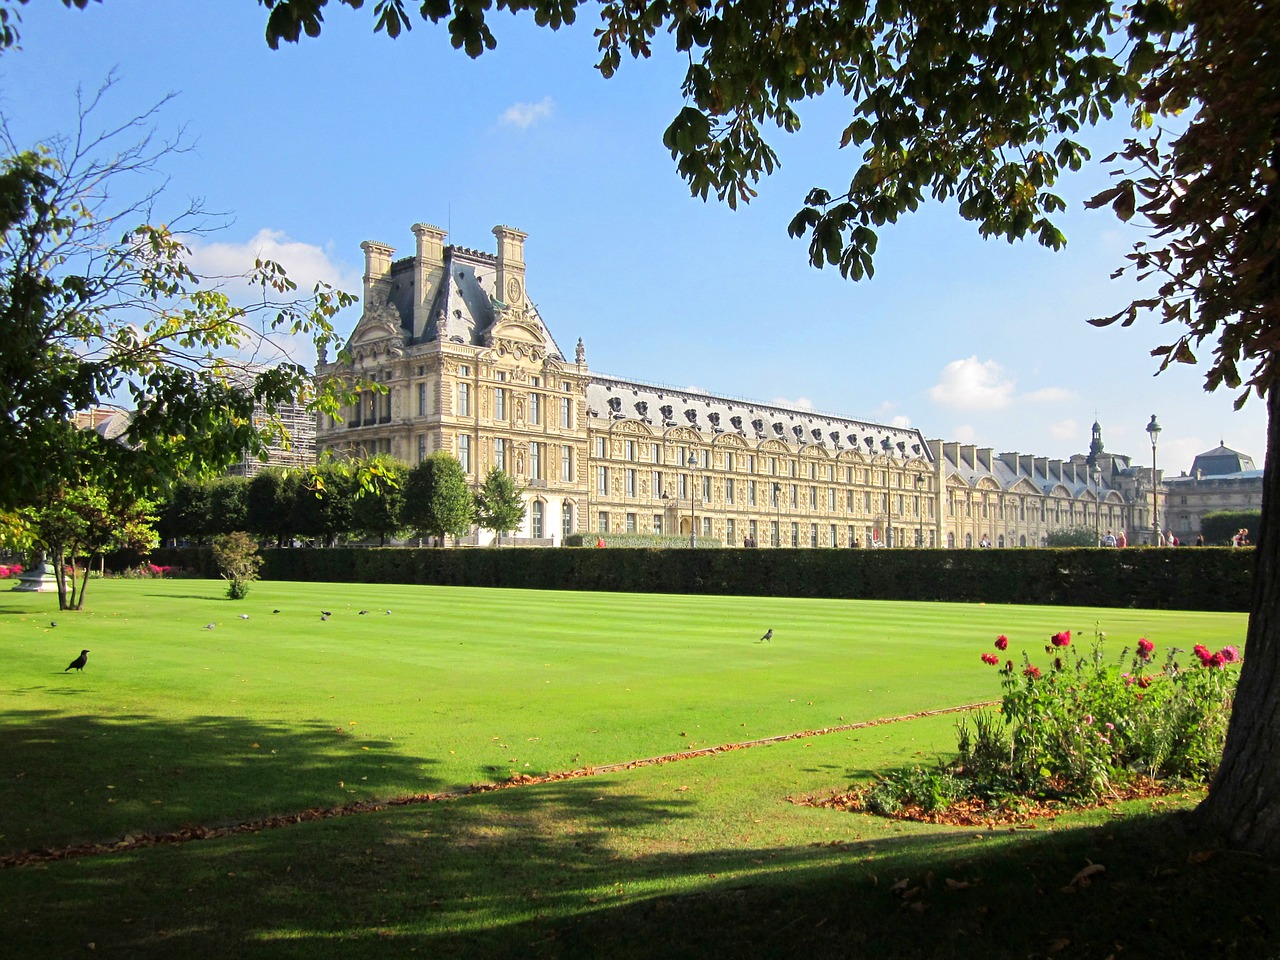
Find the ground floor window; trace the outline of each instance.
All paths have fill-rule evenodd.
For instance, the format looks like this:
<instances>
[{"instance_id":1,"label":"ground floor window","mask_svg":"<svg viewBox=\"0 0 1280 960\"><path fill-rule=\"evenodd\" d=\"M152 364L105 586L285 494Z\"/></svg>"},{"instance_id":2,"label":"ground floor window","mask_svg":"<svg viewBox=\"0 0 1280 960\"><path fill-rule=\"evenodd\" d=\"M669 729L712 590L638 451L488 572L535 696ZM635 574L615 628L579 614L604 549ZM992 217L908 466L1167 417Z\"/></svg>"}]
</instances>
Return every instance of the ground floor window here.
<instances>
[{"instance_id":1,"label":"ground floor window","mask_svg":"<svg viewBox=\"0 0 1280 960\"><path fill-rule=\"evenodd\" d=\"M530 506L530 512L531 534L532 538L542 538L544 535L544 504L540 501L534 501Z\"/></svg>"},{"instance_id":2,"label":"ground floor window","mask_svg":"<svg viewBox=\"0 0 1280 960\"><path fill-rule=\"evenodd\" d=\"M567 500L562 503L562 538L566 538L573 534L573 505Z\"/></svg>"},{"instance_id":3,"label":"ground floor window","mask_svg":"<svg viewBox=\"0 0 1280 960\"><path fill-rule=\"evenodd\" d=\"M602 511L598 513L598 521L597 528L598 532L603 533L609 532L609 516L608 512Z\"/></svg>"}]
</instances>

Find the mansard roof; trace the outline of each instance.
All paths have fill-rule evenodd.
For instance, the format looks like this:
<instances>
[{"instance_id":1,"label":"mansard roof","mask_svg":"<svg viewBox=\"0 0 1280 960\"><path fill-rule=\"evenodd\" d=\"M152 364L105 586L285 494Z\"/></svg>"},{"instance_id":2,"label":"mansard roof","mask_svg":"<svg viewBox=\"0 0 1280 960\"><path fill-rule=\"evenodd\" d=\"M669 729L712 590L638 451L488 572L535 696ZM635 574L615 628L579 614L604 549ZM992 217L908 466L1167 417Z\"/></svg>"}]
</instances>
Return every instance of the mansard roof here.
<instances>
[{"instance_id":1,"label":"mansard roof","mask_svg":"<svg viewBox=\"0 0 1280 960\"><path fill-rule=\"evenodd\" d=\"M1256 468L1252 458L1247 455L1231 449L1220 443L1218 447L1195 456L1190 472L1192 476L1210 477L1254 471Z\"/></svg>"},{"instance_id":2,"label":"mansard roof","mask_svg":"<svg viewBox=\"0 0 1280 960\"><path fill-rule=\"evenodd\" d=\"M635 419L650 425L657 432L676 427L692 428L702 434L734 434L754 443L778 439L790 445L824 450L832 456L855 448L865 456L885 454L883 440L888 439L892 456L900 459L921 458L929 462L934 458L922 434L916 430L812 411L602 375L593 375L587 390L588 415L606 420Z\"/></svg>"},{"instance_id":3,"label":"mansard roof","mask_svg":"<svg viewBox=\"0 0 1280 960\"><path fill-rule=\"evenodd\" d=\"M391 285L387 300L398 315L406 344L439 341L446 341L477 346L487 346L487 335L507 311L508 305L501 300L497 291L498 259L493 254L454 245L445 245L443 249L445 282L439 284L427 313L428 320L417 336L414 331L413 290L414 257L403 257L391 265ZM525 319L539 326L549 356L564 361L565 357L533 302L521 306L528 309Z\"/></svg>"}]
</instances>

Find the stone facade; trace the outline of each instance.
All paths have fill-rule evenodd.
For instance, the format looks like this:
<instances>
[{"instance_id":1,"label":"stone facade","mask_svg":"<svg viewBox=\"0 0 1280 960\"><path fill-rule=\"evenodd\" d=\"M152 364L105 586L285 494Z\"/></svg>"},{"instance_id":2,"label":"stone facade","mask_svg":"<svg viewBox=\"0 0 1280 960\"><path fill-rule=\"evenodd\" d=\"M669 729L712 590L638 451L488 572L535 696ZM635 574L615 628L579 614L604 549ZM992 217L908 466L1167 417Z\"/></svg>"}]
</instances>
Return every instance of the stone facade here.
<instances>
[{"instance_id":1,"label":"stone facade","mask_svg":"<svg viewBox=\"0 0 1280 960\"><path fill-rule=\"evenodd\" d=\"M1263 491L1263 471L1256 469L1251 457L1221 445L1194 458L1191 473L1167 480L1168 495L1164 526L1184 542L1193 542L1200 529L1201 520L1206 514L1227 511L1261 511Z\"/></svg>"},{"instance_id":2,"label":"stone facade","mask_svg":"<svg viewBox=\"0 0 1280 960\"><path fill-rule=\"evenodd\" d=\"M455 455L476 487L493 465L505 469L525 491L526 519L516 541L558 545L569 534L659 533L725 544L792 547L1041 545L1054 530L1082 527L1128 532L1130 542L1149 542L1151 471L1104 452L1096 423L1090 454L1062 461L926 439L919 431L866 420L706 394L593 373L580 339L571 359L564 354L526 293L523 232L496 226L497 255L449 245L441 229L417 223L415 253L397 260L388 244L365 242L364 311L339 359L318 364L317 376L355 376L378 384L338 418L320 418L317 450L341 456L385 453L411 464L440 449Z\"/></svg>"}]
</instances>

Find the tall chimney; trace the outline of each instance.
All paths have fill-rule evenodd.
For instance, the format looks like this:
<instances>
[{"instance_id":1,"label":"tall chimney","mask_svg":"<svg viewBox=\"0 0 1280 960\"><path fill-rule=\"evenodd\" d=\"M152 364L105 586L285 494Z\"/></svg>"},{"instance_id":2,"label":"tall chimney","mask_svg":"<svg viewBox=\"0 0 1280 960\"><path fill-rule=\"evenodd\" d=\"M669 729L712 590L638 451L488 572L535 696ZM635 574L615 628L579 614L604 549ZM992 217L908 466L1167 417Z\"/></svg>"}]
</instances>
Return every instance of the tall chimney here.
<instances>
[{"instance_id":1,"label":"tall chimney","mask_svg":"<svg viewBox=\"0 0 1280 960\"><path fill-rule=\"evenodd\" d=\"M430 319L430 310L444 275L444 243L447 233L436 226L418 222L411 227L416 239L414 271L413 334L416 339L424 336Z\"/></svg>"},{"instance_id":2,"label":"tall chimney","mask_svg":"<svg viewBox=\"0 0 1280 960\"><path fill-rule=\"evenodd\" d=\"M523 255L523 244L528 235L516 229L500 225L493 228L493 233L497 239L497 255L498 263L496 296L503 302L512 307L520 306L526 301L525 282L525 265Z\"/></svg>"},{"instance_id":3,"label":"tall chimney","mask_svg":"<svg viewBox=\"0 0 1280 960\"><path fill-rule=\"evenodd\" d=\"M373 304L379 304L384 301L387 295L390 278L391 259L395 251L393 247L377 241L363 241L360 246L365 253L365 271L363 279L363 294L364 306L366 310Z\"/></svg>"}]
</instances>

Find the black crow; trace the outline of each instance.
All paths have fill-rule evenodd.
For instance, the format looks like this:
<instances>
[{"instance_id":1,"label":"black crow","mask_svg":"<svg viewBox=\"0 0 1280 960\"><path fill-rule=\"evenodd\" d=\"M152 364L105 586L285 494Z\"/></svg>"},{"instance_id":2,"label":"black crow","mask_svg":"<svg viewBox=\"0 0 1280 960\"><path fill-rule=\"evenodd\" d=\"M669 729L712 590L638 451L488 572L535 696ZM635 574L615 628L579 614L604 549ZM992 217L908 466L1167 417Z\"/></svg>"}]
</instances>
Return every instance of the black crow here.
<instances>
[{"instance_id":1,"label":"black crow","mask_svg":"<svg viewBox=\"0 0 1280 960\"><path fill-rule=\"evenodd\" d=\"M771 628L769 628L766 633L762 636L758 642L771 641L772 635L773 637L773 632Z\"/></svg>"},{"instance_id":2,"label":"black crow","mask_svg":"<svg viewBox=\"0 0 1280 960\"><path fill-rule=\"evenodd\" d=\"M65 668L64 672L70 671L73 668L78 671L82 671L87 662L87 655L90 651L86 649L81 651L80 655Z\"/></svg>"}]
</instances>

